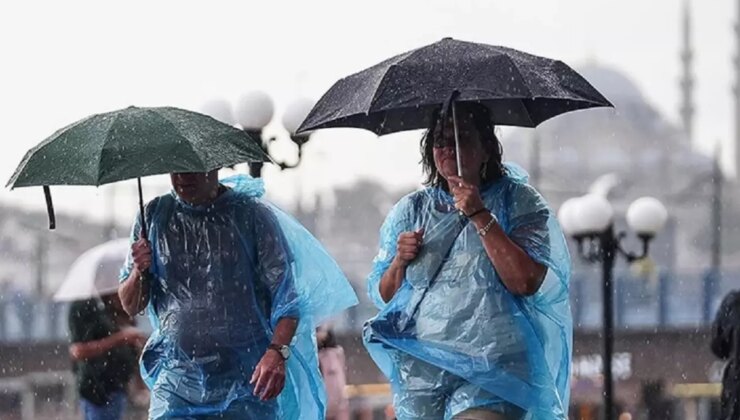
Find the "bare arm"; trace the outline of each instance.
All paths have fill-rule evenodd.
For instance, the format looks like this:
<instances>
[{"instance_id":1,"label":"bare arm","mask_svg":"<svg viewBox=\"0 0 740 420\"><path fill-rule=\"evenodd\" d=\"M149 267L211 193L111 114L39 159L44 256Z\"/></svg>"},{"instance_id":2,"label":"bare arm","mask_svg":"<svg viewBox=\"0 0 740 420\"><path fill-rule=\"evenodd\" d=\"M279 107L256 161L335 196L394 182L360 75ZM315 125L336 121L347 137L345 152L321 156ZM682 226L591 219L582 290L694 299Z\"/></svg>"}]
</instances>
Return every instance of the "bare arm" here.
<instances>
[{"instance_id":1,"label":"bare arm","mask_svg":"<svg viewBox=\"0 0 740 420\"><path fill-rule=\"evenodd\" d=\"M135 267L131 272L128 277L121 285L117 291L124 309L128 315L134 317L146 308L149 300L149 276L142 276Z\"/></svg>"},{"instance_id":2,"label":"bare arm","mask_svg":"<svg viewBox=\"0 0 740 420\"><path fill-rule=\"evenodd\" d=\"M284 388L286 371L285 362L281 354L271 348L268 348L258 363L250 380L250 384L254 385L253 393L264 401L276 398ZM272 344L283 345L289 345L295 333L299 319L286 317L280 319L277 324L272 339Z\"/></svg>"},{"instance_id":3,"label":"bare arm","mask_svg":"<svg viewBox=\"0 0 740 420\"><path fill-rule=\"evenodd\" d=\"M485 236L481 237L482 243L487 254L500 278L508 290L513 294L527 296L535 294L541 286L547 270L545 266L532 259L525 251L509 238L498 223L494 224ZM477 229L483 229L492 219L491 213L485 212L475 216L472 220Z\"/></svg>"},{"instance_id":4,"label":"bare arm","mask_svg":"<svg viewBox=\"0 0 740 420\"><path fill-rule=\"evenodd\" d=\"M485 250L500 279L508 290L513 294L523 296L533 295L538 291L543 282L546 271L546 267L532 259L522 248L509 238L498 223L494 223L490 229L481 239ZM458 177L450 177L448 181L455 200L455 207L466 215L472 215L471 221L478 230L483 229L494 217L485 208L477 186L467 182Z\"/></svg>"},{"instance_id":5,"label":"bare arm","mask_svg":"<svg viewBox=\"0 0 740 420\"><path fill-rule=\"evenodd\" d=\"M286 317L279 320L275 328L272 340L272 344L283 345L289 345L292 340L298 325L298 318L293 318Z\"/></svg>"},{"instance_id":6,"label":"bare arm","mask_svg":"<svg viewBox=\"0 0 740 420\"><path fill-rule=\"evenodd\" d=\"M139 345L144 340L144 336L132 328L122 330L102 339L84 342L72 343L69 348L70 357L75 361L80 361L94 358L105 354L114 348L126 345Z\"/></svg>"},{"instance_id":7,"label":"bare arm","mask_svg":"<svg viewBox=\"0 0 740 420\"><path fill-rule=\"evenodd\" d=\"M74 343L70 345L69 352L73 361L80 361L90 359L103 355L112 349L121 345L123 341L123 338L120 332L103 339L88 342Z\"/></svg>"},{"instance_id":8,"label":"bare arm","mask_svg":"<svg viewBox=\"0 0 740 420\"><path fill-rule=\"evenodd\" d=\"M264 206L259 206L256 213L255 234L259 239L258 246L259 271L263 274L262 279L271 292L273 298L277 298L281 293L286 302L282 309L277 309L276 302L272 302L273 310L278 310L282 313L270 315L278 317L271 340L271 344L279 346L289 346L295 334L298 324L299 304L291 266L292 256L288 243L275 216L270 209ZM284 388L286 373L286 360L278 349L270 345L265 351L255 368L250 381L254 387L253 394L264 401L276 398Z\"/></svg>"},{"instance_id":9,"label":"bare arm","mask_svg":"<svg viewBox=\"0 0 740 420\"><path fill-rule=\"evenodd\" d=\"M133 317L144 309L149 302L150 276L141 274L148 272L151 265L152 257L150 246L148 241L144 239L140 239L132 245L132 252L133 266L129 275L120 286L118 290L118 294L124 309L129 316Z\"/></svg>"},{"instance_id":10,"label":"bare arm","mask_svg":"<svg viewBox=\"0 0 740 420\"><path fill-rule=\"evenodd\" d=\"M424 231L425 230L421 229L415 232L404 232L400 234L397 240L397 252L390 266L382 276L379 285L380 295L385 303L392 299L396 292L400 287L405 275L408 264L416 258L422 243Z\"/></svg>"},{"instance_id":11,"label":"bare arm","mask_svg":"<svg viewBox=\"0 0 740 420\"><path fill-rule=\"evenodd\" d=\"M406 269L406 265L399 261L395 258L388 269L383 275L379 284L380 294L384 302L390 301L400 287L401 283L405 276Z\"/></svg>"}]
</instances>

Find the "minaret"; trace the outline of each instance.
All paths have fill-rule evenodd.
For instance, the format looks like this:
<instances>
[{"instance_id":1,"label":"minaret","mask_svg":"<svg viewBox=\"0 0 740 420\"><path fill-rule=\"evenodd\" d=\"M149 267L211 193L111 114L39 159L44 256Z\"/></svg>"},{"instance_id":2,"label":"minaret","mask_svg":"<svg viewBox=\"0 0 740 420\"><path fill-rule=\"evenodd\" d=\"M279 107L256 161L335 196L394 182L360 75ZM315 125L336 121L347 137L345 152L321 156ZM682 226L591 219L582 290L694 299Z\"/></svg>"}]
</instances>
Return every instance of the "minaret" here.
<instances>
[{"instance_id":1,"label":"minaret","mask_svg":"<svg viewBox=\"0 0 740 420\"><path fill-rule=\"evenodd\" d=\"M733 62L735 78L733 89L733 97L735 104L735 110L734 120L735 126L733 142L734 158L731 165L734 166L735 174L736 178L740 178L740 0L737 1L737 11L738 15L734 27L736 39L736 53Z\"/></svg>"},{"instance_id":2,"label":"minaret","mask_svg":"<svg viewBox=\"0 0 740 420\"><path fill-rule=\"evenodd\" d=\"M682 47L680 56L682 73L680 81L681 97L681 105L679 110L681 118L682 128L689 143L692 144L693 138L693 118L695 111L693 100L694 79L692 74L693 52L691 42L691 13L689 0L685 0L684 5L682 31Z\"/></svg>"}]
</instances>

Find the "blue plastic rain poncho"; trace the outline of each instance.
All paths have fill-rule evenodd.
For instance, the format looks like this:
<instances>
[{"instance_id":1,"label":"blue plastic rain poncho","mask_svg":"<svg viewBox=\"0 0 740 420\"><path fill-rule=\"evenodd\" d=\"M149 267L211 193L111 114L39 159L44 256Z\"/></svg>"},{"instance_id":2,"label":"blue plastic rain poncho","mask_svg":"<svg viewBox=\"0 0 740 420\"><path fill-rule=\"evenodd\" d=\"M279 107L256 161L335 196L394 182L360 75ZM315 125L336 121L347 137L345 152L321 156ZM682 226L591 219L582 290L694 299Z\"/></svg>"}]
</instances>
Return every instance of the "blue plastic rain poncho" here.
<instances>
[{"instance_id":1,"label":"blue plastic rain poncho","mask_svg":"<svg viewBox=\"0 0 740 420\"><path fill-rule=\"evenodd\" d=\"M314 330L320 322L357 302L354 292L338 266L314 237L290 216L259 198L265 193L262 181L239 175L222 181L229 189L208 206L194 207L180 200L174 192L155 199L146 208L149 236L152 245L154 278L147 310L154 329L141 357L141 374L152 391L150 418L186 418L203 415L237 419L323 419L326 398L318 367ZM291 357L287 360L285 388L276 401L262 402L252 395L253 388L249 381L256 365L266 350L277 322L284 317L299 318L297 332L291 344ZM121 277L126 279L133 265L130 255ZM132 241L138 240L139 223L133 227Z\"/></svg>"},{"instance_id":2,"label":"blue plastic rain poncho","mask_svg":"<svg viewBox=\"0 0 740 420\"><path fill-rule=\"evenodd\" d=\"M505 178L481 187L481 195L486 207L496 214L505 233L535 260L548 267L548 273L539 291L534 296L520 297L510 294L498 277L475 228L455 211L452 196L438 188L427 188L404 197L390 212L381 230L380 250L368 280L369 295L381 312L366 324L364 339L370 354L391 382L398 419L449 418L473 407L504 413L509 418L542 419L567 419L572 332L568 291L570 260L563 234L553 214L543 199L526 181L527 176L521 168L507 163ZM405 279L393 298L386 305L379 294L379 282L395 256L398 234L425 228L424 242L418 256L407 268Z\"/></svg>"}]
</instances>

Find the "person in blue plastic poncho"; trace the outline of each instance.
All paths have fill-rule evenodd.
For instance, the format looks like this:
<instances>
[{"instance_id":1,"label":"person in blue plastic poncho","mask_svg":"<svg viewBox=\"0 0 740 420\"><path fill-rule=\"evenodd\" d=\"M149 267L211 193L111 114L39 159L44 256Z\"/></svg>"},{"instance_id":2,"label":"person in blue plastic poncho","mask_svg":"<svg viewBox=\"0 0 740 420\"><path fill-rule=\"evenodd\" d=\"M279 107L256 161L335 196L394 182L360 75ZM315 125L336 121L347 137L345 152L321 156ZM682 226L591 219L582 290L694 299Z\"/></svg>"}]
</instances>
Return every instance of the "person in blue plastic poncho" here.
<instances>
[{"instance_id":1,"label":"person in blue plastic poncho","mask_svg":"<svg viewBox=\"0 0 740 420\"><path fill-rule=\"evenodd\" d=\"M537 191L526 183L526 174L515 165L502 163L502 148L495 135L488 109L475 103L456 104L462 174L459 178L452 118L434 118L422 141L422 163L427 176L426 188L403 197L390 212L381 229L381 245L368 281L369 295L381 312L366 324L363 338L371 355L391 382L396 416L401 419L567 419L572 332L568 293L570 262L565 239L553 214Z\"/></svg>"},{"instance_id":2,"label":"person in blue plastic poncho","mask_svg":"<svg viewBox=\"0 0 740 420\"><path fill-rule=\"evenodd\" d=\"M171 174L173 192L155 199L145 207L149 238L140 238L140 214L133 227L131 252L123 271L119 294L126 311L131 314L147 309L154 330L143 351L140 363L141 374L151 390L150 419L226 418L231 419L321 419L324 415L326 398L318 367L314 330L326 318L356 303L354 292L339 268L318 242L298 222L260 198L264 191L262 182L242 175L219 182L216 171L206 173Z\"/></svg>"}]
</instances>

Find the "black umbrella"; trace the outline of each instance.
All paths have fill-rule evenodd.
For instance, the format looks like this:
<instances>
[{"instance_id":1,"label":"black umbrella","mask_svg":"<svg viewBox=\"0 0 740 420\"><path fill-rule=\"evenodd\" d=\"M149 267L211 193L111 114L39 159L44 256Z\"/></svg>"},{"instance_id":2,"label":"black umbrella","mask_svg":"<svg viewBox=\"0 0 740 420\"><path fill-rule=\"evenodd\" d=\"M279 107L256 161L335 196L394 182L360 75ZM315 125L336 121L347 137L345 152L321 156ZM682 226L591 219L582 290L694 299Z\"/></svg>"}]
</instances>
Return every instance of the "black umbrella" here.
<instances>
[{"instance_id":1,"label":"black umbrella","mask_svg":"<svg viewBox=\"0 0 740 420\"><path fill-rule=\"evenodd\" d=\"M490 108L493 124L533 127L550 118L571 111L596 107L612 107L611 103L580 75L563 62L533 55L509 48L461 41L446 38L438 42L397 56L336 82L310 112L298 131L302 132L331 127L351 127L367 129L380 135L394 132L428 127L434 111L453 101L476 101Z\"/></svg>"}]
</instances>

